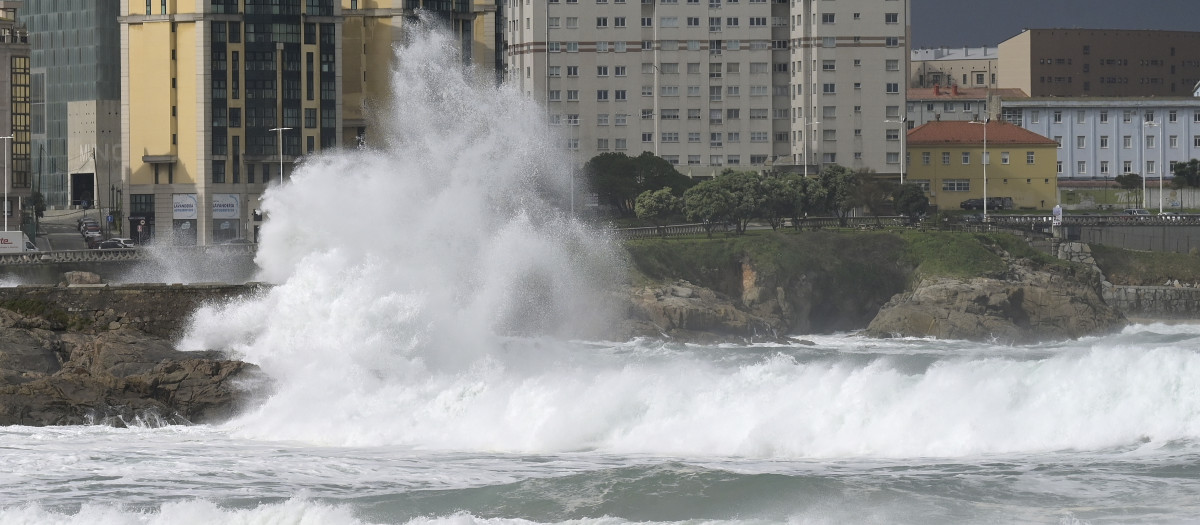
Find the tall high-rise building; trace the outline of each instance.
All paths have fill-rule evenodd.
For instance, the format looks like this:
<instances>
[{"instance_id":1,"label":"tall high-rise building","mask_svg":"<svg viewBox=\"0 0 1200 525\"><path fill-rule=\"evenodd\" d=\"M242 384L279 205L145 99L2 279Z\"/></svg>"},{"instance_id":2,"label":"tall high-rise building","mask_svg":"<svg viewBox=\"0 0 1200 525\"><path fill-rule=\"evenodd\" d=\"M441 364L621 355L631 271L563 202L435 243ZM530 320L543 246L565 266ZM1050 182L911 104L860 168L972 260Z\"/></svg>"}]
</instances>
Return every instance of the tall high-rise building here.
<instances>
[{"instance_id":1,"label":"tall high-rise building","mask_svg":"<svg viewBox=\"0 0 1200 525\"><path fill-rule=\"evenodd\" d=\"M45 196L49 205L57 207L89 205L112 206L110 196L119 180L120 142L120 97L121 93L118 3L111 1L72 0L26 0L18 14L29 32L30 45L31 113L31 166L33 183Z\"/></svg>"},{"instance_id":2,"label":"tall high-rise building","mask_svg":"<svg viewBox=\"0 0 1200 525\"><path fill-rule=\"evenodd\" d=\"M32 189L30 169L30 79L29 48L25 30L17 20L17 10L22 3L18 1L0 1L0 100L9 100L9 104L0 104L0 136L6 137L0 143L0 155L4 156L4 191L8 194L1 211L8 214L11 226L16 226L22 218L18 215L19 203L30 196Z\"/></svg>"},{"instance_id":3,"label":"tall high-rise building","mask_svg":"<svg viewBox=\"0 0 1200 525\"><path fill-rule=\"evenodd\" d=\"M261 215L257 212L262 193L269 185L282 183L302 156L324 149L355 145L369 139L373 107L387 103L394 46L402 36L404 25L424 11L444 22L462 38L465 61L474 49L472 5L466 0L213 0L202 2L171 0L123 1L120 21L123 128L126 225L135 241L165 238L180 244L210 244L238 238L256 239Z\"/></svg>"},{"instance_id":4,"label":"tall high-rise building","mask_svg":"<svg viewBox=\"0 0 1200 525\"><path fill-rule=\"evenodd\" d=\"M680 171L691 176L711 176L727 168L814 171L826 163L899 174L908 58L908 0L785 1L745 0L531 0L506 3L507 79L546 105L548 124L561 128L564 145L577 153L580 164L600 152L624 152L635 156L647 150L679 166Z\"/></svg>"}]
</instances>

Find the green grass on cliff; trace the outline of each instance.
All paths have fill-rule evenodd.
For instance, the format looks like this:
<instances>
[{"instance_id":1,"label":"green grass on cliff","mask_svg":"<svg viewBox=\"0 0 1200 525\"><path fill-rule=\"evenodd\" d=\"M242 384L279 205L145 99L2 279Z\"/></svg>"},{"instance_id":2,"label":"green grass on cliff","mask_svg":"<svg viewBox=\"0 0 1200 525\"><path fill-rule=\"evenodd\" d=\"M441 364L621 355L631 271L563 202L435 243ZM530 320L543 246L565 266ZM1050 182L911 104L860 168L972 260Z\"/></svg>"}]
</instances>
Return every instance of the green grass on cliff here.
<instances>
[{"instance_id":1,"label":"green grass on cliff","mask_svg":"<svg viewBox=\"0 0 1200 525\"><path fill-rule=\"evenodd\" d=\"M983 276L1000 276L1008 269L998 253L998 248L1014 256L1029 259L1040 265L1068 264L1031 248L1023 239L1009 234L900 230L895 232L820 231L814 232L750 232L745 235L631 240L624 243L631 257L635 283L642 280L684 279L702 285L730 290L738 288L740 275L737 270L743 258L749 258L761 274L770 275L808 269L821 278L870 286L879 285L878 276L898 267L925 277L969 278Z\"/></svg>"},{"instance_id":2,"label":"green grass on cliff","mask_svg":"<svg viewBox=\"0 0 1200 525\"><path fill-rule=\"evenodd\" d=\"M743 235L657 239L629 240L625 245L630 255L635 281L644 280L684 279L697 284L726 291L741 289L741 263L745 258L753 262L755 269L762 277L786 279L796 272L809 273L815 278L857 283L861 286L878 286L877 280L885 278L878 268L895 268L904 244L900 238L889 233L783 232L753 231Z\"/></svg>"},{"instance_id":3,"label":"green grass on cliff","mask_svg":"<svg viewBox=\"0 0 1200 525\"><path fill-rule=\"evenodd\" d=\"M1093 244L1091 248L1095 261L1110 282L1120 285L1133 285L1156 286L1162 285L1169 280L1177 280L1181 283L1200 283L1200 256L1189 254L1165 252L1134 251Z\"/></svg>"}]
</instances>

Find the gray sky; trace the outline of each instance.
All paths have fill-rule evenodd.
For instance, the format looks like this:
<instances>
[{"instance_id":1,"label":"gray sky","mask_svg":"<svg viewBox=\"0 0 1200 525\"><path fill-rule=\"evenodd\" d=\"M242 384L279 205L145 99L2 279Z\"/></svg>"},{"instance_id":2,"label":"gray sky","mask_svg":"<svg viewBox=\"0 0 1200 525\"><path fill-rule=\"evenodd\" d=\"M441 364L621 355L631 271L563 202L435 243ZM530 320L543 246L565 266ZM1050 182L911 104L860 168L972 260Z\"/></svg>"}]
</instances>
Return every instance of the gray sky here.
<instances>
[{"instance_id":1,"label":"gray sky","mask_svg":"<svg viewBox=\"0 0 1200 525\"><path fill-rule=\"evenodd\" d=\"M1026 28L1150 29L1200 31L1200 0L910 0L913 47L951 47L995 45L1019 33Z\"/></svg>"}]
</instances>

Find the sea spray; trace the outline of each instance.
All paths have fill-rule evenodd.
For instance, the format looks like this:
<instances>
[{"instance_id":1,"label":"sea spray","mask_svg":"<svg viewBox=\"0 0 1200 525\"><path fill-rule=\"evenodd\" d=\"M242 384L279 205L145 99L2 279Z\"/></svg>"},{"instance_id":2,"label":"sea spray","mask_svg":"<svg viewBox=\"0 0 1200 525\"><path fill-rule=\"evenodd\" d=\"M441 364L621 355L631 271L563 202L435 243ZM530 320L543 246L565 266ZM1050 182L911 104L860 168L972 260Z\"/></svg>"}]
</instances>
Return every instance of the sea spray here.
<instances>
[{"instance_id":1,"label":"sea spray","mask_svg":"<svg viewBox=\"0 0 1200 525\"><path fill-rule=\"evenodd\" d=\"M276 381L275 393L227 426L240 437L418 449L544 453L572 451L679 456L738 456L768 458L921 457L1104 449L1195 440L1200 431L1200 360L1190 336L1147 348L1144 338L1098 340L1052 348L989 348L958 342L952 350L934 356L910 354L915 344L840 337L840 348L716 349L635 344L591 344L562 338L606 311L604 285L620 284L619 266L607 240L579 225L563 212L566 165L541 117L545 112L511 89L487 87L457 65L452 37L423 26L398 52L388 132L360 150L320 154L307 161L288 184L267 194L264 204L268 216L258 257L262 279L277 284L261 296L198 312L183 348L222 348L259 365Z\"/></svg>"}]
</instances>

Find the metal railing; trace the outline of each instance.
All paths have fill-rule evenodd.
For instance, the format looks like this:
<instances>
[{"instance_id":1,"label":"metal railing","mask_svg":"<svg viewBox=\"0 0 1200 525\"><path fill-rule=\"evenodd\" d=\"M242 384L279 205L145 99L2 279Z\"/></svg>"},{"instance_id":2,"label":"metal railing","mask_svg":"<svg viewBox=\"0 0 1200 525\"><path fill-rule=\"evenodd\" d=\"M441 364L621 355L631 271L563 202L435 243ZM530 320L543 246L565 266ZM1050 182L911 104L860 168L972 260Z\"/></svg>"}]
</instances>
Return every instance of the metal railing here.
<instances>
[{"instance_id":1,"label":"metal railing","mask_svg":"<svg viewBox=\"0 0 1200 525\"><path fill-rule=\"evenodd\" d=\"M149 259L157 254L168 255L198 256L209 255L254 255L257 244L241 244L189 246L167 246L150 248L118 249L63 250L55 251L34 251L10 253L0 253L0 265L20 265L62 263L91 262L134 261Z\"/></svg>"}]
</instances>

